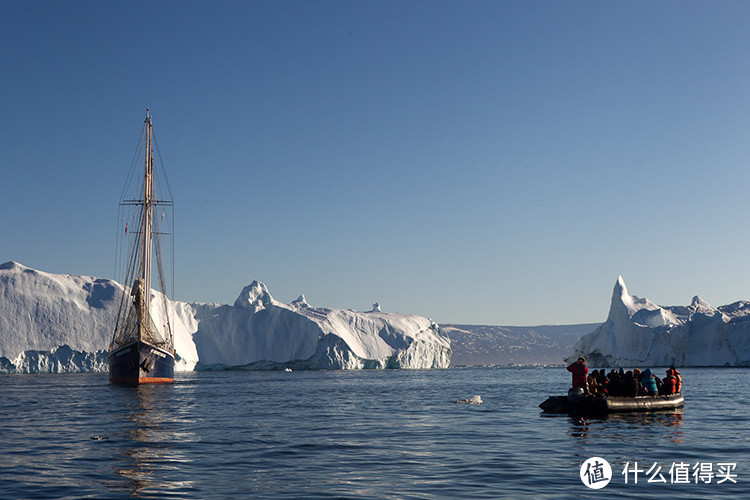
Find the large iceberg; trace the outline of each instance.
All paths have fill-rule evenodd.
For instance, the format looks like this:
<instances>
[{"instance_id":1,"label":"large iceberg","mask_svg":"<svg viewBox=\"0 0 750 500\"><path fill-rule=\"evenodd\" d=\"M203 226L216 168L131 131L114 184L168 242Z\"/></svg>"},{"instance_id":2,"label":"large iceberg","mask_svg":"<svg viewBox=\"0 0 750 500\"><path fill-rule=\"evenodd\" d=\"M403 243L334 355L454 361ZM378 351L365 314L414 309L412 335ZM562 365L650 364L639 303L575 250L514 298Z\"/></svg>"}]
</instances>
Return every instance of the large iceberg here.
<instances>
[{"instance_id":1,"label":"large iceberg","mask_svg":"<svg viewBox=\"0 0 750 500\"><path fill-rule=\"evenodd\" d=\"M575 353L568 361L580 355L586 356L588 365L603 367L664 366L750 366L750 302L741 301L715 308L696 295L689 306L660 306L649 300L629 294L623 278L619 276L614 288L608 319L593 332L583 336L574 347Z\"/></svg>"},{"instance_id":2,"label":"large iceberg","mask_svg":"<svg viewBox=\"0 0 750 500\"><path fill-rule=\"evenodd\" d=\"M170 302L170 311L175 340L176 370L240 368L251 369L295 368L304 369L413 368L447 368L450 363L451 350L449 337L435 322L420 316L381 312L377 306L368 312L311 307L302 296L288 305L274 299L263 283L254 281L241 292L234 305ZM111 339L117 307L125 287L113 280L41 272L13 262L0 265L0 373L103 371L108 369L106 352Z\"/></svg>"}]
</instances>

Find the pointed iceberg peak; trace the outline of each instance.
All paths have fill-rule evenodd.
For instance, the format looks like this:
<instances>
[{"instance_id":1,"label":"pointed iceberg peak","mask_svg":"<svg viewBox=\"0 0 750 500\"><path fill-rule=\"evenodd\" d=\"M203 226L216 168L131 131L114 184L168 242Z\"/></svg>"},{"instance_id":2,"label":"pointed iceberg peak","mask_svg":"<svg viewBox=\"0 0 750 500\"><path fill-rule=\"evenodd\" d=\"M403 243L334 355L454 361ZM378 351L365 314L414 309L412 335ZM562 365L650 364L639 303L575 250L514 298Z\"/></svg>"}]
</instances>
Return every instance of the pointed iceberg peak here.
<instances>
[{"instance_id":1,"label":"pointed iceberg peak","mask_svg":"<svg viewBox=\"0 0 750 500\"><path fill-rule=\"evenodd\" d=\"M235 302L233 307L252 310L253 312L257 312L271 306L276 304L276 302L270 294L264 283L257 281L253 281L252 283L244 288Z\"/></svg>"},{"instance_id":2,"label":"pointed iceberg peak","mask_svg":"<svg viewBox=\"0 0 750 500\"><path fill-rule=\"evenodd\" d=\"M622 276L619 275L614 287L612 297L610 311L610 318L616 310L621 310L624 306L626 315L628 316L634 312L634 301L628 292L626 285Z\"/></svg>"},{"instance_id":3,"label":"pointed iceberg peak","mask_svg":"<svg viewBox=\"0 0 750 500\"><path fill-rule=\"evenodd\" d=\"M295 300L290 304L296 306L301 307L307 307L309 306L303 293Z\"/></svg>"},{"instance_id":4,"label":"pointed iceberg peak","mask_svg":"<svg viewBox=\"0 0 750 500\"><path fill-rule=\"evenodd\" d=\"M628 291L622 275L619 275L616 283L614 289L614 294L612 295L617 295L618 297L624 295L628 295Z\"/></svg>"},{"instance_id":5,"label":"pointed iceberg peak","mask_svg":"<svg viewBox=\"0 0 750 500\"><path fill-rule=\"evenodd\" d=\"M694 296L692 300L691 304L689 308L692 312L705 313L712 313L717 310L710 304L698 296Z\"/></svg>"},{"instance_id":6,"label":"pointed iceberg peak","mask_svg":"<svg viewBox=\"0 0 750 500\"><path fill-rule=\"evenodd\" d=\"M666 324L673 322L672 313L648 299L629 294L622 276L619 276L614 288L610 310L609 319L617 319L632 318L634 321L643 322L650 325L655 321ZM661 317L658 321L653 319L654 315Z\"/></svg>"}]
</instances>

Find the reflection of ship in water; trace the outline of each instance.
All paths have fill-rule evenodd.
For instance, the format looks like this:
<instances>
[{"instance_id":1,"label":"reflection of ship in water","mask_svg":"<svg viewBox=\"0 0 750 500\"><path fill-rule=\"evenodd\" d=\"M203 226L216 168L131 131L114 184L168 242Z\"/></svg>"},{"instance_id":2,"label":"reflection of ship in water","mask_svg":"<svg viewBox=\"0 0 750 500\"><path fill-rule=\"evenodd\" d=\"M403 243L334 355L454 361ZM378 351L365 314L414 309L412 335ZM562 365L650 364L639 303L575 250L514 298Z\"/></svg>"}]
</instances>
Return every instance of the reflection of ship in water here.
<instances>
[{"instance_id":1,"label":"reflection of ship in water","mask_svg":"<svg viewBox=\"0 0 750 500\"><path fill-rule=\"evenodd\" d=\"M186 480L181 468L189 461L175 444L191 441L193 436L177 430L172 409L164 407L164 388L148 384L131 387L123 387L122 391L128 391L129 406L125 413L125 440L129 441L128 446L121 453L121 464L115 467L115 472L125 480L124 484L120 482L113 489L129 492L130 496L137 497L161 496L165 495L181 497L181 492L189 491L193 485L192 481Z\"/></svg>"},{"instance_id":2,"label":"reflection of ship in water","mask_svg":"<svg viewBox=\"0 0 750 500\"><path fill-rule=\"evenodd\" d=\"M595 417L569 416L571 426L570 435L577 438L587 438L595 426L612 422L622 422L637 426L649 426L660 425L667 428L664 436L668 437L671 441L677 443L682 442L683 436L682 426L684 409L678 408L662 412L640 413L616 413L606 414Z\"/></svg>"},{"instance_id":3,"label":"reflection of ship in water","mask_svg":"<svg viewBox=\"0 0 750 500\"><path fill-rule=\"evenodd\" d=\"M682 442L683 436L682 427L684 408L677 408L673 410L662 412L623 414L609 414L602 419L607 420L620 420L644 426L661 425L667 428L665 435L672 441L676 443Z\"/></svg>"}]
</instances>

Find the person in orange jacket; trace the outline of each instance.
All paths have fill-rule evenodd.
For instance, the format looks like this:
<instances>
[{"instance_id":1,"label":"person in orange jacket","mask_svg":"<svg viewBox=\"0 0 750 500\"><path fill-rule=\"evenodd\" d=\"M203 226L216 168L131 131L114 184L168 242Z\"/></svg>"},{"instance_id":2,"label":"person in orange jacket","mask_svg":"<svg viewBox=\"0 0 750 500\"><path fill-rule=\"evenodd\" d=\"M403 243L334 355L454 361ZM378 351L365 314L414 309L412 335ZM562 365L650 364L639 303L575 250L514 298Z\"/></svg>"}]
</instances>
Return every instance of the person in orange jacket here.
<instances>
[{"instance_id":1,"label":"person in orange jacket","mask_svg":"<svg viewBox=\"0 0 750 500\"><path fill-rule=\"evenodd\" d=\"M676 382L676 388L675 393L677 393L681 392L682 381L681 377L679 373L674 366L673 364L666 372L668 376L670 375L675 378Z\"/></svg>"},{"instance_id":2,"label":"person in orange jacket","mask_svg":"<svg viewBox=\"0 0 750 500\"><path fill-rule=\"evenodd\" d=\"M667 370L665 379L663 381L662 389L661 394L665 395L669 395L674 394L677 392L676 388L677 384L677 380L670 372L670 370Z\"/></svg>"}]
</instances>

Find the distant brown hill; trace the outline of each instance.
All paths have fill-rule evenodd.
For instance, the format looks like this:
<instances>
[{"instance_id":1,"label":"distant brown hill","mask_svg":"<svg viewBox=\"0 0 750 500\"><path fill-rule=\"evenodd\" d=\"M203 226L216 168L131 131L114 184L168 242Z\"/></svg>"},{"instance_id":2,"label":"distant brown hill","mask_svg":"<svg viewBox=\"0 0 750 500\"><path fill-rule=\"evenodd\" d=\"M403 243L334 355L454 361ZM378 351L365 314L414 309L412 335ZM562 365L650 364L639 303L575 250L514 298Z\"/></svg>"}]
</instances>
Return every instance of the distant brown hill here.
<instances>
[{"instance_id":1,"label":"distant brown hill","mask_svg":"<svg viewBox=\"0 0 750 500\"><path fill-rule=\"evenodd\" d=\"M569 356L573 351L573 347L580 336L593 332L601 324L595 323L569 325L546 325L526 327L479 325L442 324L441 326L451 339L452 357L450 366L477 365L540 364L563 364L563 358Z\"/></svg>"}]
</instances>

